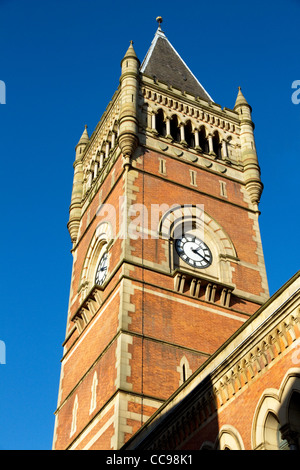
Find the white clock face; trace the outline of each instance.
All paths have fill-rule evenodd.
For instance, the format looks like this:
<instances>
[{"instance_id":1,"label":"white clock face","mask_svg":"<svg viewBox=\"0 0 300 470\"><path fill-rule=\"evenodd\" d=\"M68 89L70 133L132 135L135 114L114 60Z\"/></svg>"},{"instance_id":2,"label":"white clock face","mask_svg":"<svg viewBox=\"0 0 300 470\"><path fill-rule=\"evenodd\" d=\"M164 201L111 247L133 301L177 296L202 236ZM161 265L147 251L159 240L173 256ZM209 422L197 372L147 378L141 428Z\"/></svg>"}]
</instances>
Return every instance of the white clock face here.
<instances>
[{"instance_id":1,"label":"white clock face","mask_svg":"<svg viewBox=\"0 0 300 470\"><path fill-rule=\"evenodd\" d=\"M212 261L212 256L211 252L207 246L203 241L196 237L192 235L187 234L181 238L176 240L175 246L177 252L181 259L191 266L197 268L201 269L206 268L211 265Z\"/></svg>"},{"instance_id":2,"label":"white clock face","mask_svg":"<svg viewBox=\"0 0 300 470\"><path fill-rule=\"evenodd\" d=\"M99 285L101 286L104 282L107 274L108 264L108 254L106 253L104 253L99 262L98 265L95 276L95 284Z\"/></svg>"}]
</instances>

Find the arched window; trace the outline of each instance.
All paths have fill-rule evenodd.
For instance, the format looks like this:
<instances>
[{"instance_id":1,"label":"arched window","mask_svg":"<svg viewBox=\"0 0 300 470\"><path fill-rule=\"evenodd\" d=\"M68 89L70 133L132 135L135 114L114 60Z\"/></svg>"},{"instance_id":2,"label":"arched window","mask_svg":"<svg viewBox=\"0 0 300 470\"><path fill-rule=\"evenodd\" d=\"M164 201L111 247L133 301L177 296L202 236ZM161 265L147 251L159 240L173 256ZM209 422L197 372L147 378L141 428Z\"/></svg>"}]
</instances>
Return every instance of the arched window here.
<instances>
[{"instance_id":1,"label":"arched window","mask_svg":"<svg viewBox=\"0 0 300 470\"><path fill-rule=\"evenodd\" d=\"M289 424L288 428L288 433L292 438L290 441L290 449L296 450L300 450L300 393L293 390L290 400L288 408L288 420Z\"/></svg>"},{"instance_id":2,"label":"arched window","mask_svg":"<svg viewBox=\"0 0 300 470\"><path fill-rule=\"evenodd\" d=\"M208 145L205 128L206 127L202 126L201 127L199 131L199 144L202 150L207 153L208 151Z\"/></svg>"},{"instance_id":3,"label":"arched window","mask_svg":"<svg viewBox=\"0 0 300 470\"><path fill-rule=\"evenodd\" d=\"M162 136L166 136L166 124L164 118L164 114L162 110L163 109L159 109L156 115L156 129L159 135Z\"/></svg>"},{"instance_id":4,"label":"arched window","mask_svg":"<svg viewBox=\"0 0 300 470\"><path fill-rule=\"evenodd\" d=\"M73 406L72 415L72 421L71 426L70 437L76 432L77 426L77 421L78 403L78 396L76 395Z\"/></svg>"},{"instance_id":5,"label":"arched window","mask_svg":"<svg viewBox=\"0 0 300 470\"><path fill-rule=\"evenodd\" d=\"M290 400L289 407L289 413L288 411L289 418L289 422L295 431L296 430L300 431L300 393L294 391Z\"/></svg>"},{"instance_id":6,"label":"arched window","mask_svg":"<svg viewBox=\"0 0 300 470\"><path fill-rule=\"evenodd\" d=\"M264 433L265 449L268 450L278 450L284 446L286 442L282 440L280 430L279 432L280 425L278 420L274 413L270 412L268 414L265 422Z\"/></svg>"},{"instance_id":7,"label":"arched window","mask_svg":"<svg viewBox=\"0 0 300 470\"><path fill-rule=\"evenodd\" d=\"M177 116L175 115L173 115L170 121L170 132L172 137L176 142L180 142L181 138L180 134L180 130Z\"/></svg>"},{"instance_id":8,"label":"arched window","mask_svg":"<svg viewBox=\"0 0 300 470\"><path fill-rule=\"evenodd\" d=\"M192 372L192 371L189 366L189 363L186 357L184 355L181 359L180 364L177 368L177 370L179 373L180 377L179 381L179 385L181 385L191 376Z\"/></svg>"},{"instance_id":9,"label":"arched window","mask_svg":"<svg viewBox=\"0 0 300 470\"><path fill-rule=\"evenodd\" d=\"M185 140L188 146L194 148L195 146L194 133L193 135L191 122L190 120L186 122L185 129Z\"/></svg>"},{"instance_id":10,"label":"arched window","mask_svg":"<svg viewBox=\"0 0 300 470\"><path fill-rule=\"evenodd\" d=\"M219 134L216 130L213 135L213 150L215 154L218 158L221 158L221 144Z\"/></svg>"},{"instance_id":11,"label":"arched window","mask_svg":"<svg viewBox=\"0 0 300 470\"><path fill-rule=\"evenodd\" d=\"M94 373L92 385L91 390L91 400L89 413L91 414L96 408L96 406L97 400L96 402L97 394L96 394L98 382L97 372L95 371Z\"/></svg>"}]
</instances>

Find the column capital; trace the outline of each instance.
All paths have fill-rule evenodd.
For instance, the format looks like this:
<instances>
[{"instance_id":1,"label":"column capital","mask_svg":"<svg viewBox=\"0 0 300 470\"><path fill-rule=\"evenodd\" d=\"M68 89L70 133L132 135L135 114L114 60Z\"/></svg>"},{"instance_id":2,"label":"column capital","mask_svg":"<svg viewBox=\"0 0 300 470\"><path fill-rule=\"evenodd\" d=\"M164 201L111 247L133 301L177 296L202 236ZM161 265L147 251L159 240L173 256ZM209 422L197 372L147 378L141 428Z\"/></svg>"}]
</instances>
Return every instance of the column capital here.
<instances>
[{"instance_id":1,"label":"column capital","mask_svg":"<svg viewBox=\"0 0 300 470\"><path fill-rule=\"evenodd\" d=\"M300 436L299 432L292 429L291 428L290 424L285 424L280 428L280 432L282 437L282 439L287 441L291 450L299 450L299 440Z\"/></svg>"}]
</instances>

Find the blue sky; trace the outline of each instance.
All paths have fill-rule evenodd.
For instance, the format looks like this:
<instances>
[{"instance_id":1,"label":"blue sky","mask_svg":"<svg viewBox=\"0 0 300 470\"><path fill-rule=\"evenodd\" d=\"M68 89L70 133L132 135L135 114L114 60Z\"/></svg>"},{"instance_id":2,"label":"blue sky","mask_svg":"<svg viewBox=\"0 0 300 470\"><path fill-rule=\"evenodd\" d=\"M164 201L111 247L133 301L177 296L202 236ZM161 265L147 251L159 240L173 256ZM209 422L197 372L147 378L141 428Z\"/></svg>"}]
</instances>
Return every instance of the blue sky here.
<instances>
[{"instance_id":1,"label":"blue sky","mask_svg":"<svg viewBox=\"0 0 300 470\"><path fill-rule=\"evenodd\" d=\"M0 0L0 79L6 83L6 105L0 105L1 167L1 291L0 338L6 344L6 364L0 364L0 449L51 449L63 343L65 330L72 262L70 237L66 227L72 187L74 150L86 123L91 134L118 85L120 73L120 62L132 39L138 57L143 60L157 28L156 17L160 14L164 20L162 27L167 37L214 100L223 107L233 108L239 85L253 109L256 142L264 187L260 208L260 226L271 295L299 269L299 214L300 106L292 103L292 82L300 79L299 42L300 0L240 2L236 0L187 3L177 0L158 2L74 0L34 1Z\"/></svg>"}]
</instances>

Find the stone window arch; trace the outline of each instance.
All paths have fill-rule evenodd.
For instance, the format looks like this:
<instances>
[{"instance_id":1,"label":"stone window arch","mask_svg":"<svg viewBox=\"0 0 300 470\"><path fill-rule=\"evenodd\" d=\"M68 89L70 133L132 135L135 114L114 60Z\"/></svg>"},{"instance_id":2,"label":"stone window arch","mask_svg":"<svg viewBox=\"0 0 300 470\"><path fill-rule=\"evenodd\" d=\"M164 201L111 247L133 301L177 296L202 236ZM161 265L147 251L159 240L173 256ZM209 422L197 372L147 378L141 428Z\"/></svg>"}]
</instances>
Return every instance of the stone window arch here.
<instances>
[{"instance_id":1,"label":"stone window arch","mask_svg":"<svg viewBox=\"0 0 300 470\"><path fill-rule=\"evenodd\" d=\"M272 448L283 449L300 449L300 426L299 422L300 412L300 373L299 369L290 369L287 373L278 389L266 389L259 401L256 409L252 425L252 445L253 449L268 449Z\"/></svg>"},{"instance_id":2,"label":"stone window arch","mask_svg":"<svg viewBox=\"0 0 300 470\"><path fill-rule=\"evenodd\" d=\"M244 450L244 446L242 438L240 434L234 426L228 425L224 425L220 430L215 444L215 448L219 450Z\"/></svg>"},{"instance_id":3,"label":"stone window arch","mask_svg":"<svg viewBox=\"0 0 300 470\"><path fill-rule=\"evenodd\" d=\"M278 417L281 425L280 430L282 438L286 440L288 445L291 450L300 450L300 374L300 370L296 368L289 371L282 382L279 392L279 397L281 405L279 410Z\"/></svg>"},{"instance_id":4,"label":"stone window arch","mask_svg":"<svg viewBox=\"0 0 300 470\"><path fill-rule=\"evenodd\" d=\"M221 226L208 214L203 209L202 205L175 205L164 213L160 220L158 228L158 236L169 241L169 260L171 271L181 266L185 269L195 273L195 269L191 269L179 259L175 252L175 240L187 232L196 236L206 244L212 253L213 262L209 267L205 269L205 275L213 277L223 283L228 284L232 284L232 271L230 263L233 259L237 259L236 250L229 236Z\"/></svg>"},{"instance_id":5,"label":"stone window arch","mask_svg":"<svg viewBox=\"0 0 300 470\"><path fill-rule=\"evenodd\" d=\"M281 438L279 428L280 430L280 424L277 417L274 413L270 412L267 415L264 425L264 446L265 450L279 450Z\"/></svg>"},{"instance_id":6,"label":"stone window arch","mask_svg":"<svg viewBox=\"0 0 300 470\"><path fill-rule=\"evenodd\" d=\"M192 374L192 370L190 368L189 363L185 355L181 359L179 366L177 368L177 372L179 373L180 377L179 382L179 386L183 384Z\"/></svg>"},{"instance_id":7,"label":"stone window arch","mask_svg":"<svg viewBox=\"0 0 300 470\"><path fill-rule=\"evenodd\" d=\"M81 275L79 291L80 291L81 299L82 301L86 295L95 284L95 275L97 266L99 261L104 253L104 252L108 252L108 272L109 270L109 249L113 240L112 235L112 228L109 222L101 222L97 227L89 245L83 265ZM109 276L109 271L107 274L107 279Z\"/></svg>"}]
</instances>

